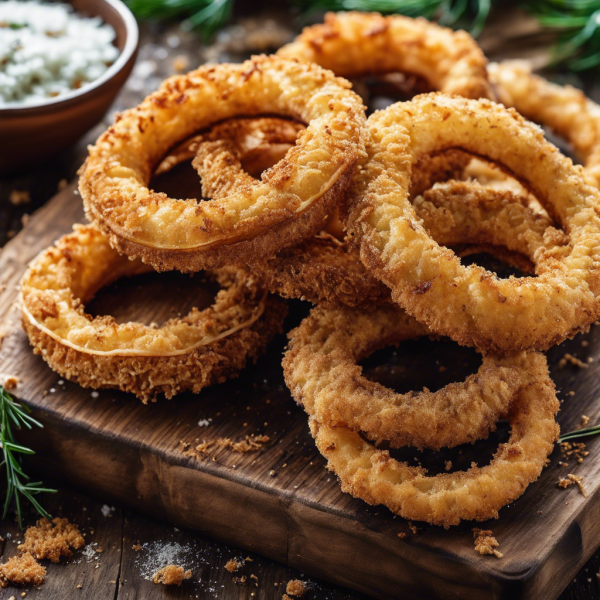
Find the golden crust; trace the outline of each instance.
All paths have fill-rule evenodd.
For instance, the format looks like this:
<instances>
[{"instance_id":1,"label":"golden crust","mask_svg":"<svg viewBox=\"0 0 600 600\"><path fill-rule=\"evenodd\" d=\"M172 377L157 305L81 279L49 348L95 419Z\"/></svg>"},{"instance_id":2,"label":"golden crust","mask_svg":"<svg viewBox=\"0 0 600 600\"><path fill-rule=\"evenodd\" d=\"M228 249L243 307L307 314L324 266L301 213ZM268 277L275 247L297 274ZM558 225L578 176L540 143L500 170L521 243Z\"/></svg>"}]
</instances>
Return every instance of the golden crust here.
<instances>
[{"instance_id":1,"label":"golden crust","mask_svg":"<svg viewBox=\"0 0 600 600\"><path fill-rule=\"evenodd\" d=\"M379 349L430 334L429 330L404 313L400 308L392 305L382 306L369 312L319 305L289 336L290 343L283 362L286 383L296 401L319 422L333 427L344 426L358 433L362 432L374 443L389 442L391 447L411 446L436 449L452 447L486 437L510 405L520 390L529 380L528 370L535 364L530 354L523 353L504 357L485 356L479 371L461 383L451 384L434 393L427 390L399 394L364 377L358 362Z\"/></svg>"},{"instance_id":2,"label":"golden crust","mask_svg":"<svg viewBox=\"0 0 600 600\"><path fill-rule=\"evenodd\" d=\"M586 171L596 186L600 188L600 106L585 96L582 91L571 86L563 86L552 83L531 72L531 65L524 61L505 61L507 62L490 64L488 68L489 77L497 92L499 100L506 106L514 108L525 117L548 127L556 134L562 137L571 144L575 152L584 164Z\"/></svg>"},{"instance_id":3,"label":"golden crust","mask_svg":"<svg viewBox=\"0 0 600 600\"><path fill-rule=\"evenodd\" d=\"M340 478L342 490L371 504L383 504L393 512L405 518L447 527L458 524L462 520L482 521L497 517L501 508L521 496L529 484L538 478L560 432L554 417L559 408L553 384L549 377L546 360L542 353L528 353L529 381L519 392L508 414L511 432L508 442L500 445L490 464L482 467L474 466L465 471L428 476L426 469L392 459L388 451L379 450L348 427L323 424L313 417L308 421L319 450L328 461L328 467Z\"/></svg>"},{"instance_id":4,"label":"golden crust","mask_svg":"<svg viewBox=\"0 0 600 600\"><path fill-rule=\"evenodd\" d=\"M96 221L115 249L133 258L141 258L158 270L196 271L204 268L244 262L298 242L319 230L325 217L339 201L349 182L355 163L364 152L365 118L363 103L349 88L348 82L319 67L273 57L260 56L240 64L222 64L202 67L185 75L171 78L137 107L122 114L92 148L81 172L80 189L88 216ZM147 186L154 168L172 146L216 122L242 115L262 114L266 112L281 114L308 124L295 145L280 162L263 175L261 183L251 188L241 187L222 201L199 202L195 199L177 200L149 190Z\"/></svg>"},{"instance_id":5,"label":"golden crust","mask_svg":"<svg viewBox=\"0 0 600 600\"><path fill-rule=\"evenodd\" d=\"M149 270L142 263L130 261L116 253L95 226L80 226L38 257L29 268L21 283L24 328L36 353L40 354L53 370L84 387L99 388L116 388L133 393L145 402L162 392L169 398L188 389L196 393L205 387L237 375L247 362L259 357L274 334L280 332L286 311L284 301L266 295L256 280L238 268L224 268L212 274L224 288L218 293L214 305L202 311L193 308L185 317L171 319L159 328L132 322L119 325L112 317L92 317L84 312L84 304L102 286L118 278Z\"/></svg>"},{"instance_id":6,"label":"golden crust","mask_svg":"<svg viewBox=\"0 0 600 600\"><path fill-rule=\"evenodd\" d=\"M600 193L585 180L582 171L545 139L540 128L526 121L513 110L486 100L477 101L428 93L405 103L398 103L370 117L370 159L357 177L348 219L350 230L360 238L361 259L370 271L392 289L392 298L412 315L438 333L447 335L462 344L475 346L482 351L508 352L529 349L546 349L588 328L600 315ZM502 279L474 264L465 268L451 251L438 245L422 227L408 198L411 167L422 155L458 146L497 162L528 183L538 199L569 236L568 246L553 245L554 234L548 229L550 248L540 248L535 255L537 278Z\"/></svg>"},{"instance_id":7,"label":"golden crust","mask_svg":"<svg viewBox=\"0 0 600 600\"><path fill-rule=\"evenodd\" d=\"M316 63L340 76L349 78L375 74L400 72L419 76L426 80L432 89L471 98L493 98L493 92L488 82L486 68L487 61L482 51L470 35L464 31L453 31L420 18L416 19L395 15L385 17L378 13L350 12L326 13L324 23L305 28L298 38L278 51L278 56Z\"/></svg>"}]
</instances>

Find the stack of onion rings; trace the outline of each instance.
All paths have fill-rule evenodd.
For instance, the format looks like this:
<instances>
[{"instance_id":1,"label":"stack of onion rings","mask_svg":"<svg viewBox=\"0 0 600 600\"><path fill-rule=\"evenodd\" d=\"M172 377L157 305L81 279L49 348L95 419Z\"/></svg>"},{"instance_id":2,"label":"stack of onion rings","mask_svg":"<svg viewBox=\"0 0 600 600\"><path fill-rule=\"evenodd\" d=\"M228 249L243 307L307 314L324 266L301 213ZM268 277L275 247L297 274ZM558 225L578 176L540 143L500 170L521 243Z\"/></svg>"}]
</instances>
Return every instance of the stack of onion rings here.
<instances>
[{"instance_id":1,"label":"stack of onion rings","mask_svg":"<svg viewBox=\"0 0 600 600\"><path fill-rule=\"evenodd\" d=\"M131 261L115 252L95 226L79 226L32 262L21 283L23 325L35 350L59 374L85 387L98 388L116 388L133 393L145 403L161 392L168 398L187 390L197 393L205 387L237 375L247 362L260 356L269 340L280 331L286 312L284 302L266 294L258 282L241 269L228 267L209 274L223 287L212 306L202 311L194 308L184 317L171 319L158 328L134 322L119 324L110 316L92 317L84 311L84 305L100 288L122 277L148 272L149 268L140 261Z\"/></svg>"},{"instance_id":2,"label":"stack of onion rings","mask_svg":"<svg viewBox=\"0 0 600 600\"><path fill-rule=\"evenodd\" d=\"M381 503L404 517L447 527L466 519L491 519L538 477L556 440L558 404L542 350L588 328L600 315L600 144L600 108L573 89L554 86L517 64L490 65L472 37L419 19L352 12L327 15L325 23L308 28L274 57L255 57L240 65L214 64L168 80L137 107L123 114L92 148L81 173L80 188L91 226L78 227L34 260L22 282L23 323L33 346L56 372L89 388L110 387L132 392L145 402L189 390L194 392L232 376L262 352L272 335L281 330L286 304L269 292L318 304L291 336L283 364L286 382L295 399L305 408L317 446L348 492L371 503ZM212 306L156 327L88 315L83 306L99 288L117 278L153 270L206 271L223 287ZM483 357L479 372L440 390L399 394L366 379L357 363L378 348L419 337L440 335L477 348ZM381 446L441 449L486 438L502 417L510 420L511 436L487 466L434 476L394 459ZM397 78L432 91L367 117L361 100L342 77L357 78L357 90L369 77ZM188 159L201 178L203 197L179 200L151 190L153 177ZM483 250L536 277L503 279L476 265L464 266L459 257ZM515 111L491 102L497 95L503 103L548 126L571 143L586 168L576 167Z\"/></svg>"}]
</instances>

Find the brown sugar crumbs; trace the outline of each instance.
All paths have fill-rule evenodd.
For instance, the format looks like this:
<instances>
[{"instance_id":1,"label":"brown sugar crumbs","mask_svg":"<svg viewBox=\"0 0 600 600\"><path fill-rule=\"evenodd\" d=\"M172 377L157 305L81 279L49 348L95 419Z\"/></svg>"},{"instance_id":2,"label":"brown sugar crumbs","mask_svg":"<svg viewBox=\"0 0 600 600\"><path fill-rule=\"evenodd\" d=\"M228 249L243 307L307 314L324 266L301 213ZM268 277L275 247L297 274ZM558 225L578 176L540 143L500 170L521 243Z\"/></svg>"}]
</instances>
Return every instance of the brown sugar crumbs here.
<instances>
[{"instance_id":1,"label":"brown sugar crumbs","mask_svg":"<svg viewBox=\"0 0 600 600\"><path fill-rule=\"evenodd\" d=\"M24 536L24 543L18 546L18 551L31 553L37 559L48 559L55 563L59 562L61 556L71 557L72 552L69 548L77 549L81 548L85 542L77 526L72 524L65 518L56 518L50 521L46 518L41 519L33 526L27 529Z\"/></svg>"},{"instance_id":2,"label":"brown sugar crumbs","mask_svg":"<svg viewBox=\"0 0 600 600\"><path fill-rule=\"evenodd\" d=\"M568 364L581 368L588 368L588 364L585 363L576 357L569 353L565 353L558 363L558 367L562 369Z\"/></svg>"},{"instance_id":3,"label":"brown sugar crumbs","mask_svg":"<svg viewBox=\"0 0 600 600\"><path fill-rule=\"evenodd\" d=\"M484 530L477 528L473 528L472 530L474 538L475 551L480 553L482 555L493 555L500 559L504 555L495 548L499 547L499 543L496 538L492 536L492 530Z\"/></svg>"},{"instance_id":4,"label":"brown sugar crumbs","mask_svg":"<svg viewBox=\"0 0 600 600\"><path fill-rule=\"evenodd\" d=\"M242 565L237 559L231 559L225 564L225 568L229 573L233 573L237 571Z\"/></svg>"},{"instance_id":5,"label":"brown sugar crumbs","mask_svg":"<svg viewBox=\"0 0 600 600\"><path fill-rule=\"evenodd\" d=\"M244 453L257 451L262 449L262 447L270 441L270 436L249 434L241 441L235 442L229 438L219 438L216 440L204 442L196 446L196 450L198 453L205 454L212 450L223 448L228 448L236 452Z\"/></svg>"},{"instance_id":6,"label":"brown sugar crumbs","mask_svg":"<svg viewBox=\"0 0 600 600\"><path fill-rule=\"evenodd\" d=\"M287 584L286 589L286 593L292 596L299 597L303 597L307 590L306 586L302 581L298 580L290 580Z\"/></svg>"},{"instance_id":7,"label":"brown sugar crumbs","mask_svg":"<svg viewBox=\"0 0 600 600\"><path fill-rule=\"evenodd\" d=\"M153 577L154 584L173 585L181 586L184 580L191 578L191 571L185 571L184 567L173 565L167 565L167 566L158 571Z\"/></svg>"},{"instance_id":8,"label":"brown sugar crumbs","mask_svg":"<svg viewBox=\"0 0 600 600\"><path fill-rule=\"evenodd\" d=\"M10 583L17 585L33 585L38 586L44 582L46 573L46 568L38 563L30 553L26 552L20 555L12 557L5 563L0 566L0 586L5 587Z\"/></svg>"}]
</instances>

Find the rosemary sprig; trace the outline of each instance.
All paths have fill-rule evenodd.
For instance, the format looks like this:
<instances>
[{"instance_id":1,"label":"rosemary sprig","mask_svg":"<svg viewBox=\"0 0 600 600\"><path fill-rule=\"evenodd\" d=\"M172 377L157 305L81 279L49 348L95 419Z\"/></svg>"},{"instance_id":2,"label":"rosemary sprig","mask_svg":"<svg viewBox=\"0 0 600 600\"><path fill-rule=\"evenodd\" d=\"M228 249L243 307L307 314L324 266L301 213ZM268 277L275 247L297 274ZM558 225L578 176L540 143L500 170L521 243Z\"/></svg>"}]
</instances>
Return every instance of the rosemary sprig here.
<instances>
[{"instance_id":1,"label":"rosemary sprig","mask_svg":"<svg viewBox=\"0 0 600 600\"><path fill-rule=\"evenodd\" d=\"M19 527L22 528L22 499L28 500L39 514L48 518L49 515L36 499L35 495L42 492L56 492L56 490L43 487L42 481L36 482L29 481L30 477L23 472L21 464L21 455L32 455L34 451L16 443L12 427L19 429L24 426L31 430L33 425L43 428L43 425L29 415L30 409L24 405L15 402L2 386L0 386L0 443L2 448L3 458L0 467L5 466L6 472L7 487L2 518L5 519L14 498Z\"/></svg>"},{"instance_id":2,"label":"rosemary sprig","mask_svg":"<svg viewBox=\"0 0 600 600\"><path fill-rule=\"evenodd\" d=\"M559 436L559 443L571 440L600 434L600 426L592 426L594 427L585 428L565 433Z\"/></svg>"}]
</instances>

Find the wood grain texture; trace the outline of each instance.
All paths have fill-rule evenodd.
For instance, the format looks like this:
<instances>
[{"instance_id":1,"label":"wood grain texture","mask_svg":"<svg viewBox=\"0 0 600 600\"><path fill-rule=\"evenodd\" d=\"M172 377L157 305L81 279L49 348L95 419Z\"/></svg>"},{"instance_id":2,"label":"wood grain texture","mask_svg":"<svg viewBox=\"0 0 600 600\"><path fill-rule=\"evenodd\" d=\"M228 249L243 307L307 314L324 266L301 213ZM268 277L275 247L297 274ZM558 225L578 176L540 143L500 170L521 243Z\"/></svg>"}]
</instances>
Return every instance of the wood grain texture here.
<instances>
[{"instance_id":1,"label":"wood grain texture","mask_svg":"<svg viewBox=\"0 0 600 600\"><path fill-rule=\"evenodd\" d=\"M487 523L501 543L504 560L474 554L470 523L447 531L427 526L412 536L406 522L380 507L371 507L342 493L335 478L327 473L308 433L305 414L293 403L283 383L280 364L285 338L276 339L255 368L245 369L240 378L212 388L196 396L189 394L145 407L129 394L101 390L97 398L75 384L63 382L30 349L19 322L20 316L15 303L17 283L26 263L82 217L80 202L70 186L38 212L18 236L6 246L0 258L1 286L0 319L6 334L0 353L0 371L22 379L15 395L30 405L46 429L21 438L37 450L36 467L100 496L292 566L304 572L380 598L395 598L401 588L404 598L556 598L595 549L600 532L598 439L588 440L590 455L581 466L558 467L559 453L555 451L551 464L520 500L503 510L499 521ZM564 430L576 428L583 413L596 423L600 418L597 404L600 339L598 327L549 352L552 374L564 403L559 419ZM457 378L476 369L476 354L451 343L418 342L404 350L390 352L365 363L368 375L395 386L440 385L443 378ZM192 444L225 436L237 440L250 433L267 434L272 440L262 452L241 455L225 449L203 458L181 452L181 440ZM183 311L182 289L197 297L195 286L176 286L170 273L167 287L154 284L153 301L146 305L145 319L163 318L173 291ZM570 471L583 476L590 497L586 499L574 488L558 490L556 480ZM144 305L134 299L137 287L130 282L128 295L118 293L124 317L139 314ZM588 369L557 366L565 351L591 362ZM116 308L110 289L95 300L95 312ZM484 445L465 449L463 460L483 460L490 449ZM294 307L289 327L307 311L300 302ZM506 433L502 429L490 439L495 443ZM448 367L441 375L436 363ZM409 533L407 539L399 539L397 533ZM209 427L197 425L209 419Z\"/></svg>"}]
</instances>

